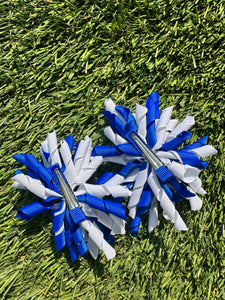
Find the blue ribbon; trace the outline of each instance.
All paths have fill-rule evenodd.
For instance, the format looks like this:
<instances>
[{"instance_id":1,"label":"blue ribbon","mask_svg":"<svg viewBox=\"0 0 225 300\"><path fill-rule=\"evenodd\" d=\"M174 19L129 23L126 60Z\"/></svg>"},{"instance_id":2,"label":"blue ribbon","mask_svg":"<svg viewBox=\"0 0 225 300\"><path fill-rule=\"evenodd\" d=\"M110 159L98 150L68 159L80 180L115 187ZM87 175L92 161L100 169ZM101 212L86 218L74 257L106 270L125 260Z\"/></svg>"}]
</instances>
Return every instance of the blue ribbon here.
<instances>
[{"instance_id":1,"label":"blue ribbon","mask_svg":"<svg viewBox=\"0 0 225 300\"><path fill-rule=\"evenodd\" d=\"M197 168L200 169L205 169L208 164L208 162L200 160L198 156L194 153L186 151L183 150L183 149L175 151L178 153L182 160L183 164L187 164Z\"/></svg>"},{"instance_id":2,"label":"blue ribbon","mask_svg":"<svg viewBox=\"0 0 225 300\"><path fill-rule=\"evenodd\" d=\"M147 110L148 108L147 117L147 137L146 137L148 145L152 148L156 143L157 141L156 133L155 120L159 118L160 114L159 113L159 96L157 92L154 92L150 94L151 95L147 98L146 105Z\"/></svg>"},{"instance_id":3,"label":"blue ribbon","mask_svg":"<svg viewBox=\"0 0 225 300\"><path fill-rule=\"evenodd\" d=\"M188 139L192 136L192 133L187 131L184 131L181 133L175 138L168 142L163 144L160 150L164 151L175 150L179 147Z\"/></svg>"},{"instance_id":4,"label":"blue ribbon","mask_svg":"<svg viewBox=\"0 0 225 300\"><path fill-rule=\"evenodd\" d=\"M67 142L68 145L71 152L72 154L75 144L75 140L73 136L71 135L70 135L63 141Z\"/></svg>"},{"instance_id":5,"label":"blue ribbon","mask_svg":"<svg viewBox=\"0 0 225 300\"><path fill-rule=\"evenodd\" d=\"M111 230L108 228L104 226L96 219L95 221L99 229L103 232L104 238L107 242L115 242L115 240L114 236L110 234Z\"/></svg>"},{"instance_id":6,"label":"blue ribbon","mask_svg":"<svg viewBox=\"0 0 225 300\"><path fill-rule=\"evenodd\" d=\"M49 152L45 152L42 148L42 152L45 157L45 158L47 162L50 156L50 153Z\"/></svg>"},{"instance_id":7,"label":"blue ribbon","mask_svg":"<svg viewBox=\"0 0 225 300\"><path fill-rule=\"evenodd\" d=\"M203 146L205 146L207 142L208 136L206 136L193 143L189 145L188 145L181 150L187 151L190 150Z\"/></svg>"},{"instance_id":8,"label":"blue ribbon","mask_svg":"<svg viewBox=\"0 0 225 300\"><path fill-rule=\"evenodd\" d=\"M121 106L116 106L115 108L121 115L125 120L125 123L118 117L114 114L108 111L103 111L103 113L110 123L110 125L114 132L117 133L125 139L127 139L127 133L130 132L136 131L138 127L137 126L135 119L129 109Z\"/></svg>"},{"instance_id":9,"label":"blue ribbon","mask_svg":"<svg viewBox=\"0 0 225 300\"><path fill-rule=\"evenodd\" d=\"M125 209L124 205L123 205L120 203L114 202L110 200L106 199L108 200L101 199L92 195L88 194L83 194L85 195L81 195L77 196L78 201L82 203L86 203L91 207L106 213L109 214L113 214L118 217L123 219L126 220Z\"/></svg>"},{"instance_id":10,"label":"blue ribbon","mask_svg":"<svg viewBox=\"0 0 225 300\"><path fill-rule=\"evenodd\" d=\"M58 234L54 236L54 239L57 251L58 251L62 250L65 246L66 244L65 229L63 231Z\"/></svg>"},{"instance_id":11,"label":"blue ribbon","mask_svg":"<svg viewBox=\"0 0 225 300\"><path fill-rule=\"evenodd\" d=\"M88 248L81 230L79 226L74 225L73 220L72 220L68 209L67 208L65 215L65 222L66 228L67 228L65 233L66 237L66 242L70 252L71 258L73 262L80 256L82 256L87 252Z\"/></svg>"},{"instance_id":12,"label":"blue ribbon","mask_svg":"<svg viewBox=\"0 0 225 300\"><path fill-rule=\"evenodd\" d=\"M111 127L113 131L121 136L126 136L126 128L124 122L114 114L108 111L103 111L104 116L108 119Z\"/></svg>"},{"instance_id":13,"label":"blue ribbon","mask_svg":"<svg viewBox=\"0 0 225 300\"><path fill-rule=\"evenodd\" d=\"M46 211L50 209L50 207L47 207L38 202L34 202L32 203L27 205L21 208L17 211L17 215L16 216L21 219L25 220L29 220L33 217L45 212Z\"/></svg>"},{"instance_id":14,"label":"blue ribbon","mask_svg":"<svg viewBox=\"0 0 225 300\"><path fill-rule=\"evenodd\" d=\"M135 169L138 168L140 169L140 171L145 169L147 164L146 162L134 161L133 162L129 162L123 167L119 173L119 174L125 178Z\"/></svg>"},{"instance_id":15,"label":"blue ribbon","mask_svg":"<svg viewBox=\"0 0 225 300\"><path fill-rule=\"evenodd\" d=\"M122 154L124 154L134 156L140 156L139 152L130 144L128 143L124 143L126 144L122 144L111 146L99 146L97 145L93 148L92 153L93 156L112 157L110 156L119 156Z\"/></svg>"},{"instance_id":16,"label":"blue ribbon","mask_svg":"<svg viewBox=\"0 0 225 300\"><path fill-rule=\"evenodd\" d=\"M13 155L13 158L25 165L28 169L30 173L31 174L35 175L31 177L34 177L44 181L47 186L57 192L59 192L56 186L53 182L52 179L52 175L48 168L44 166L31 154L26 155L26 154L21 153L19 154Z\"/></svg>"},{"instance_id":17,"label":"blue ribbon","mask_svg":"<svg viewBox=\"0 0 225 300\"><path fill-rule=\"evenodd\" d=\"M108 172L106 172L94 183L100 185L105 183L113 177L116 173Z\"/></svg>"},{"instance_id":18,"label":"blue ribbon","mask_svg":"<svg viewBox=\"0 0 225 300\"><path fill-rule=\"evenodd\" d=\"M162 186L164 190L168 196L171 200L173 202L181 202L181 201L180 197L176 194L174 190L170 189L168 185L167 184L163 184Z\"/></svg>"},{"instance_id":19,"label":"blue ribbon","mask_svg":"<svg viewBox=\"0 0 225 300\"><path fill-rule=\"evenodd\" d=\"M143 191L138 204L137 203L137 208L135 218L131 221L130 228L131 234L136 237L138 235L142 218L145 213L149 211L151 206L151 202L154 196L154 195L150 188L148 184L146 183L144 187Z\"/></svg>"},{"instance_id":20,"label":"blue ribbon","mask_svg":"<svg viewBox=\"0 0 225 300\"><path fill-rule=\"evenodd\" d=\"M135 119L133 115L129 109L125 107L121 106L116 106L115 108L122 116L125 120L126 121L125 126L125 128L126 132L137 131L138 127L136 123ZM126 137L126 134L125 135Z\"/></svg>"},{"instance_id":21,"label":"blue ribbon","mask_svg":"<svg viewBox=\"0 0 225 300\"><path fill-rule=\"evenodd\" d=\"M66 210L61 211L63 210L62 209L64 205L65 201L64 200L60 202L62 203L60 203L58 208L52 210L53 219L53 223L52 230L54 233L58 231L59 231L59 230L62 226L64 222L65 214ZM61 212L59 215L60 210ZM56 215L54 214L59 213Z\"/></svg>"}]
</instances>

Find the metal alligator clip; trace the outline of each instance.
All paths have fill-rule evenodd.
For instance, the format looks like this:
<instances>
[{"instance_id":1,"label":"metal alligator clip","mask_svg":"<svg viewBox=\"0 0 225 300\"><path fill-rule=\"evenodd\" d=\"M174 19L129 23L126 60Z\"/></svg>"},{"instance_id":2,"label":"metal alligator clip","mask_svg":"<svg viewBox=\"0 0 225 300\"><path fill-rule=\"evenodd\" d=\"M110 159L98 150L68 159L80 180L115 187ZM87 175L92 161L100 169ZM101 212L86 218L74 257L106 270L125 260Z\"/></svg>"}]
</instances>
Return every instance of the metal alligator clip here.
<instances>
[{"instance_id":1,"label":"metal alligator clip","mask_svg":"<svg viewBox=\"0 0 225 300\"><path fill-rule=\"evenodd\" d=\"M183 197L191 197L195 195L187 189L186 185L182 182L179 182L175 176L173 174L163 163L157 156L142 140L136 133L131 133L131 137L136 146L139 148L139 152L142 152L142 154L146 160L147 160L154 170L159 179L164 183L168 183L171 186Z\"/></svg>"},{"instance_id":2,"label":"metal alligator clip","mask_svg":"<svg viewBox=\"0 0 225 300\"><path fill-rule=\"evenodd\" d=\"M131 133L131 137L135 143L141 151L143 155L149 163L154 169L155 170L164 165L163 163L157 156L142 140L137 134L133 133L132 135Z\"/></svg>"},{"instance_id":3,"label":"metal alligator clip","mask_svg":"<svg viewBox=\"0 0 225 300\"><path fill-rule=\"evenodd\" d=\"M57 177L58 181L60 185L59 186L60 191L62 194L65 200L67 205L68 205L69 209L70 210L74 209L79 206L79 203L71 188L67 182L64 179L59 169L57 168L55 168L54 171Z\"/></svg>"}]
</instances>

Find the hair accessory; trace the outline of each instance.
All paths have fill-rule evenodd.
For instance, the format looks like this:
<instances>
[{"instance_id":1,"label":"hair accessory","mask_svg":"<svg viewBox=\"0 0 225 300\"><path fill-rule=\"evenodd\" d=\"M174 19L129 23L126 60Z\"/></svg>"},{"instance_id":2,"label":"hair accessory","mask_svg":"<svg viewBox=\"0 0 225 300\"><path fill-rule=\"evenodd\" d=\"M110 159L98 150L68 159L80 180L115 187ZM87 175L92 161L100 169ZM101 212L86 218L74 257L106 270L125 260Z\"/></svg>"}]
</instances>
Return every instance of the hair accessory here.
<instances>
[{"instance_id":1,"label":"hair accessory","mask_svg":"<svg viewBox=\"0 0 225 300\"><path fill-rule=\"evenodd\" d=\"M22 219L28 220L33 217L46 211L51 211L53 218L53 230L55 237L55 243L58 251L67 246L70 251L72 261L83 255L89 250L90 254L96 259L100 248L105 254L108 260L115 256L115 249L109 244L115 234L125 234L125 207L118 201L132 194L124 184L125 177L108 172L98 179L96 184L86 183L102 162L102 156L91 157L92 148L90 138L87 137L78 144L73 155L73 149L75 144L75 140L71 135L61 142L60 152L58 152L57 140L55 131L53 131L42 144L41 149L41 154L43 159L44 165L37 160L32 154L18 154L14 155L15 159L27 167L27 175L23 174L20 170L16 170L16 174L13 178L14 182L13 187L27 189L42 199L23 207L18 210L17 216ZM114 198L112 201L104 198L110 195Z\"/></svg>"},{"instance_id":2,"label":"hair accessory","mask_svg":"<svg viewBox=\"0 0 225 300\"><path fill-rule=\"evenodd\" d=\"M168 107L159 114L159 98L158 93L154 92L147 99L146 106L136 105L136 113L133 115L129 109L121 106L116 106L110 98L105 101L106 110L103 113L110 123L110 127L105 128L104 133L114 144L114 146L95 146L91 155L101 155L105 161L113 162L125 165L133 165L131 171L134 179L132 194L128 203L129 214L133 219L130 227L131 233L135 236L138 234L142 217L147 212L149 212L149 220L148 229L150 233L158 224L158 202L163 210L163 216L172 221L177 229L182 230L187 230L187 227L175 207L175 203L183 198L188 199L192 210L197 210L201 208L202 202L197 194L206 194L201 185L199 174L209 164L201 159L217 153L217 150L210 145L206 145L207 136L192 144L182 147L183 143L187 141L192 135L188 130L195 124L194 117L188 116L180 123L176 120L171 118L173 107Z\"/></svg>"}]
</instances>

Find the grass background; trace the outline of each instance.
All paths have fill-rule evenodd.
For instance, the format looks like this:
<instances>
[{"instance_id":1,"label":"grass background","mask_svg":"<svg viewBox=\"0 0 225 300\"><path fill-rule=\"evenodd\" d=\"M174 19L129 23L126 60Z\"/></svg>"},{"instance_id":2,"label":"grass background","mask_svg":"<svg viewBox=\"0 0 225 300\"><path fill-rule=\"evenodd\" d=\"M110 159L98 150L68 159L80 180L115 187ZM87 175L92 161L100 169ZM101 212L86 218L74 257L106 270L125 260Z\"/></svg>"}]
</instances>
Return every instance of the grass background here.
<instances>
[{"instance_id":1,"label":"grass background","mask_svg":"<svg viewBox=\"0 0 225 300\"><path fill-rule=\"evenodd\" d=\"M225 32L224 1L212 0L192 1L174 0L136 1L102 1L0 0L0 7L0 166L0 271L0 299L179 299L225 299L224 214L225 165L224 158L224 115L225 109L224 94ZM56 128L59 140L71 133L79 140L89 134L94 144L105 142L103 128L107 123L100 112L104 107L104 99L111 96L116 103L134 108L136 103L144 104L148 94L155 90L160 94L160 109L174 104L173 116L182 120L188 113L196 118L192 141L208 134L209 140L218 150L218 154L210 159L210 166L200 175L208 195L202 197L204 203L200 212L191 212L187 204L178 205L178 209L190 229L186 234L178 231L160 215L160 224L152 234L147 233L147 217L137 239L128 234L118 237L115 245L117 256L108 262L102 254L95 262L88 254L71 264L68 250L56 252L51 229L51 217L46 213L28 222L15 218L17 209L37 199L30 193L11 189L12 177L19 164L12 159L11 155L19 152L32 153L40 159L39 148L47 133Z\"/></svg>"}]
</instances>

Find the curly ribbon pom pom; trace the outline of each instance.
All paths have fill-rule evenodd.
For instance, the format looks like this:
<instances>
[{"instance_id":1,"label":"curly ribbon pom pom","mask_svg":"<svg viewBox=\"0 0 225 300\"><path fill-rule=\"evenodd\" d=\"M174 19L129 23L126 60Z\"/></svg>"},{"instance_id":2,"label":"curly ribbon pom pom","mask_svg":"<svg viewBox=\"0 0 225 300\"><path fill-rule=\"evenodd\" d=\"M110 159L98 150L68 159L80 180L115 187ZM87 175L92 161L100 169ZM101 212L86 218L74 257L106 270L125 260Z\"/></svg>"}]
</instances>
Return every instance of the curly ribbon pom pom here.
<instances>
[{"instance_id":1,"label":"curly ribbon pom pom","mask_svg":"<svg viewBox=\"0 0 225 300\"><path fill-rule=\"evenodd\" d=\"M148 228L150 233L157 226L158 220L158 203L163 208L163 216L174 223L176 229L187 230L186 225L175 208L175 203L183 198L188 199L192 210L197 210L201 208L202 202L197 194L204 194L205 192L201 185L201 181L199 177L200 172L209 164L205 161L201 160L218 152L210 145L206 145L207 137L203 138L192 144L182 148L184 142L185 142L193 135L188 131L195 123L193 116L188 116L180 123L176 120L171 118L173 107L168 107L164 109L160 116L159 107L159 95L154 91L148 98L145 106L137 105L135 115L127 108L115 105L111 99L106 99L105 104L106 109L103 113L109 121L111 127L107 127L104 132L107 137L113 142L114 146L94 146L92 154L97 156L101 155L104 161L109 161L124 165L128 165L132 163L136 163L136 168L131 170L133 182L133 190L128 203L129 214L132 218L131 227L131 232L135 237L138 233L142 217L147 212L149 212L149 224Z\"/></svg>"},{"instance_id":2,"label":"curly ribbon pom pom","mask_svg":"<svg viewBox=\"0 0 225 300\"><path fill-rule=\"evenodd\" d=\"M129 166L121 170L121 174L106 173L94 184L87 183L88 179L92 176L103 160L102 156L92 156L92 147L90 138L88 136L77 145L74 154L75 139L71 136L67 137L61 144L60 151L58 151L56 132L48 133L47 139L42 143L41 150L44 166L33 155L19 154L14 155L15 159L27 167L27 175L23 174L19 169L13 178L14 182L13 187L26 189L43 200L31 203L24 207L18 210L17 216L22 219L28 220L33 217L46 211L51 211L53 219L53 226L52 230L54 234L56 247L58 251L67 246L70 252L72 261L83 255L88 251L96 259L100 249L104 252L107 258L110 259L115 256L115 251L109 243L115 234L125 234L125 206L118 202L125 197L130 196L131 193L124 183L132 181L133 175L127 174L131 167ZM105 199L105 196L113 196L114 200ZM132 165L132 170L137 166Z\"/></svg>"}]
</instances>

